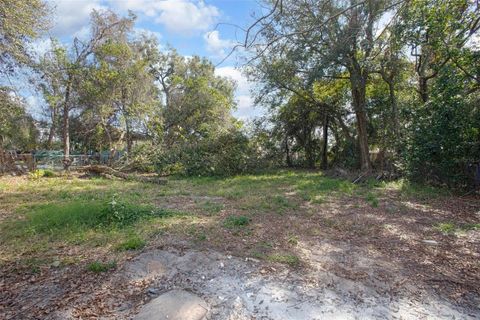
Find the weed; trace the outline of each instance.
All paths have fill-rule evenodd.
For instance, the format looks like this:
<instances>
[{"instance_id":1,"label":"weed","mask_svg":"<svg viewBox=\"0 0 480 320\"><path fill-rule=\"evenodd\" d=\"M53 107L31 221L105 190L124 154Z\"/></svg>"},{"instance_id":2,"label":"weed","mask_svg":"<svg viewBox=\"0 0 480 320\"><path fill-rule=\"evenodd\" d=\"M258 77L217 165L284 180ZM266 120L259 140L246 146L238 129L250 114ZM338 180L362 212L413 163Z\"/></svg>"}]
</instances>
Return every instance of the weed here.
<instances>
[{"instance_id":1,"label":"weed","mask_svg":"<svg viewBox=\"0 0 480 320\"><path fill-rule=\"evenodd\" d=\"M300 263L300 259L295 255L287 253L275 253L267 256L267 260L274 262L285 264L286 264L293 267L298 266Z\"/></svg>"},{"instance_id":2,"label":"weed","mask_svg":"<svg viewBox=\"0 0 480 320\"><path fill-rule=\"evenodd\" d=\"M115 261L106 262L106 263L101 262L97 261L93 261L95 262L90 263L87 265L87 269L92 272L97 273L105 272L116 268L117 265Z\"/></svg>"},{"instance_id":3,"label":"weed","mask_svg":"<svg viewBox=\"0 0 480 320\"><path fill-rule=\"evenodd\" d=\"M294 235L290 235L288 238L287 242L292 245L295 246L298 244L298 236Z\"/></svg>"},{"instance_id":4,"label":"weed","mask_svg":"<svg viewBox=\"0 0 480 320\"><path fill-rule=\"evenodd\" d=\"M224 226L228 228L244 227L248 225L250 221L250 220L248 217L244 216L228 216L224 221Z\"/></svg>"},{"instance_id":5,"label":"weed","mask_svg":"<svg viewBox=\"0 0 480 320\"><path fill-rule=\"evenodd\" d=\"M163 217L170 216L177 213L169 210L163 209L159 209L152 206L131 204L131 203L123 201L118 201L115 194L112 199L102 211L100 215L101 222L105 225L109 225L113 224L119 226L125 226L130 225L134 223L140 219L144 217Z\"/></svg>"},{"instance_id":6,"label":"weed","mask_svg":"<svg viewBox=\"0 0 480 320\"><path fill-rule=\"evenodd\" d=\"M454 223L448 222L443 222L445 223L440 223L436 226L437 230L438 230L445 234L451 234L455 233L456 228Z\"/></svg>"},{"instance_id":7,"label":"weed","mask_svg":"<svg viewBox=\"0 0 480 320\"><path fill-rule=\"evenodd\" d=\"M37 180L43 177L55 177L56 175L53 171L46 169L38 169L33 171L28 174L29 179L36 180Z\"/></svg>"},{"instance_id":8,"label":"weed","mask_svg":"<svg viewBox=\"0 0 480 320\"><path fill-rule=\"evenodd\" d=\"M136 235L134 235L130 237L125 241L121 243L117 246L117 250L122 251L124 251L142 249L146 244L145 240Z\"/></svg>"},{"instance_id":9,"label":"weed","mask_svg":"<svg viewBox=\"0 0 480 320\"><path fill-rule=\"evenodd\" d=\"M374 193L370 192L369 192L366 197L366 201L373 207L378 207L379 203L379 201L377 197Z\"/></svg>"}]
</instances>

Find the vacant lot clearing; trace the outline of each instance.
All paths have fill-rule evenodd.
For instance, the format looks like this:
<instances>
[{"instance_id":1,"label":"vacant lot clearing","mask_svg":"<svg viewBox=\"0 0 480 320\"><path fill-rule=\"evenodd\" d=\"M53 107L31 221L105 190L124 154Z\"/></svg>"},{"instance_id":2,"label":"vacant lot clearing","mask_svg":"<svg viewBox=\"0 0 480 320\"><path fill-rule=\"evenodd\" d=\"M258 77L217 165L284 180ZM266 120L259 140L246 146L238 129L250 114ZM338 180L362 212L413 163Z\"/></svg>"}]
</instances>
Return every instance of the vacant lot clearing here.
<instances>
[{"instance_id":1,"label":"vacant lot clearing","mask_svg":"<svg viewBox=\"0 0 480 320\"><path fill-rule=\"evenodd\" d=\"M421 318L474 318L480 316L480 198L473 196L457 197L440 190L421 188L402 182L353 184L349 181L328 177L318 172L294 171L278 171L271 173L224 178L170 178L167 185L71 176L30 179L23 177L0 177L0 314L7 319L50 318L128 318L137 313L140 307L156 296L173 288L193 292L208 303L207 319Z\"/></svg>"}]
</instances>

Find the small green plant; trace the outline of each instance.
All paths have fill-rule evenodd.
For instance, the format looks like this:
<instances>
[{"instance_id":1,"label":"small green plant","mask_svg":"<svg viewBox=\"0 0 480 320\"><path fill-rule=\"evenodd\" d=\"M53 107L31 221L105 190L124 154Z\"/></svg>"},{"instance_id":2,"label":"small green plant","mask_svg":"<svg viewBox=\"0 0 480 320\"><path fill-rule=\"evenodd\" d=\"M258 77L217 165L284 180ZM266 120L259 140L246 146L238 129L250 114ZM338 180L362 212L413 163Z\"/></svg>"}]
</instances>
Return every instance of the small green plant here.
<instances>
[{"instance_id":1,"label":"small green plant","mask_svg":"<svg viewBox=\"0 0 480 320\"><path fill-rule=\"evenodd\" d=\"M100 215L101 219L103 220L104 224L114 224L122 226L130 225L139 220L140 218L148 216L161 216L169 214L165 210L157 209L153 207L149 206L144 206L136 205L129 203L125 201L119 201L116 195L113 195L112 199L108 202L106 207L102 211Z\"/></svg>"},{"instance_id":2,"label":"small green plant","mask_svg":"<svg viewBox=\"0 0 480 320\"><path fill-rule=\"evenodd\" d=\"M267 256L267 260L274 262L285 264L286 264L293 267L298 266L300 263L300 259L295 255L288 253L275 253Z\"/></svg>"},{"instance_id":3,"label":"small green plant","mask_svg":"<svg viewBox=\"0 0 480 320\"><path fill-rule=\"evenodd\" d=\"M296 246L298 243L298 236L294 235L290 235L288 238L287 242L291 245Z\"/></svg>"},{"instance_id":4,"label":"small green plant","mask_svg":"<svg viewBox=\"0 0 480 320\"><path fill-rule=\"evenodd\" d=\"M43 177L55 177L56 175L53 171L46 169L38 169L33 171L28 174L29 179L36 180L37 180Z\"/></svg>"},{"instance_id":5,"label":"small green plant","mask_svg":"<svg viewBox=\"0 0 480 320\"><path fill-rule=\"evenodd\" d=\"M105 272L116 268L116 262L114 261L107 262L105 263L97 261L95 261L89 264L88 263L87 269L92 272L97 273Z\"/></svg>"},{"instance_id":6,"label":"small green plant","mask_svg":"<svg viewBox=\"0 0 480 320\"><path fill-rule=\"evenodd\" d=\"M368 193L366 197L366 201L373 207L378 207L379 203L379 201L375 194L370 192L371 193Z\"/></svg>"},{"instance_id":7,"label":"small green plant","mask_svg":"<svg viewBox=\"0 0 480 320\"><path fill-rule=\"evenodd\" d=\"M470 223L465 224L457 225L451 222L445 222L437 224L435 228L439 231L445 234L454 234L458 232L465 232L473 230L480 230L480 224Z\"/></svg>"},{"instance_id":8,"label":"small green plant","mask_svg":"<svg viewBox=\"0 0 480 320\"><path fill-rule=\"evenodd\" d=\"M121 243L117 246L117 250L122 251L124 251L142 249L146 244L145 240L136 235L134 235L130 237L125 241Z\"/></svg>"},{"instance_id":9,"label":"small green plant","mask_svg":"<svg viewBox=\"0 0 480 320\"><path fill-rule=\"evenodd\" d=\"M43 177L55 177L56 175L54 171L46 169L44 169L43 172Z\"/></svg>"},{"instance_id":10,"label":"small green plant","mask_svg":"<svg viewBox=\"0 0 480 320\"><path fill-rule=\"evenodd\" d=\"M455 233L456 228L454 223L448 222L443 222L445 223L440 223L436 226L437 230L438 230L445 234L451 234Z\"/></svg>"},{"instance_id":11,"label":"small green plant","mask_svg":"<svg viewBox=\"0 0 480 320\"><path fill-rule=\"evenodd\" d=\"M250 221L250 220L248 217L244 216L228 216L224 221L224 226L228 228L243 227L248 225Z\"/></svg>"}]
</instances>

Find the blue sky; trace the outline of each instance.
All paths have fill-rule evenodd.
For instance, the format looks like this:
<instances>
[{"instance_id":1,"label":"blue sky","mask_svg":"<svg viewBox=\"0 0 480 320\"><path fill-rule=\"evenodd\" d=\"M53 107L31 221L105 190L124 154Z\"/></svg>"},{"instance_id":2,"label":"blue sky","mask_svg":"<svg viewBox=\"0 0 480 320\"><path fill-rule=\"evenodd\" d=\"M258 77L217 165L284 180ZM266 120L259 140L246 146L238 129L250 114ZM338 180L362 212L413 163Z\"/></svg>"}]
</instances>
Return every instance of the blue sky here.
<instances>
[{"instance_id":1,"label":"blue sky","mask_svg":"<svg viewBox=\"0 0 480 320\"><path fill-rule=\"evenodd\" d=\"M220 63L230 51L234 43L242 40L243 35L240 29L233 26L246 27L253 22L252 13L261 13L261 8L257 0L105 0L48 0L54 7L54 18L52 22L53 27L49 32L50 36L58 38L66 44L76 36L81 37L88 34L89 13L94 9L110 9L121 14L127 14L129 9L137 15L136 29L140 32L151 32L157 36L162 46L170 45L176 49L180 54L189 56L196 55L208 57L215 64ZM254 108L250 94L251 85L241 73L238 68L238 54L234 54L217 67L217 74L231 78L237 82L236 99L238 105L234 115L243 119L251 118L261 113L258 108ZM44 50L48 47L49 39L42 39L36 42L36 49L40 51ZM38 98L33 96L26 99L33 106L39 103Z\"/></svg>"}]
</instances>

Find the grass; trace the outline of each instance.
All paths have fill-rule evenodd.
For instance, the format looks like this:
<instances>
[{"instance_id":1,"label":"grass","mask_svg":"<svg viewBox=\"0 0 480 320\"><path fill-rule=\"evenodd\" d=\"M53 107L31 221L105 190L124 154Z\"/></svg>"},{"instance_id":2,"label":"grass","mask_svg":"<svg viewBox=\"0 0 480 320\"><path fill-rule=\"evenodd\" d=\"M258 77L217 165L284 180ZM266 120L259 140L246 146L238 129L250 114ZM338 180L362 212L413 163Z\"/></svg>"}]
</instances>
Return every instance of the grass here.
<instances>
[{"instance_id":1,"label":"grass","mask_svg":"<svg viewBox=\"0 0 480 320\"><path fill-rule=\"evenodd\" d=\"M208 214L213 215L217 214L224 209L224 205L222 203L218 203L213 201L208 200L202 203L201 202L200 208L205 212Z\"/></svg>"},{"instance_id":2,"label":"grass","mask_svg":"<svg viewBox=\"0 0 480 320\"><path fill-rule=\"evenodd\" d=\"M224 223L223 223L226 228L235 228L244 227L248 225L250 221L250 220L248 217L244 216L228 216L224 221Z\"/></svg>"},{"instance_id":3,"label":"grass","mask_svg":"<svg viewBox=\"0 0 480 320\"><path fill-rule=\"evenodd\" d=\"M146 245L146 241L138 236L139 235L134 235L129 237L129 238L117 245L117 250L121 251L125 251L142 249Z\"/></svg>"},{"instance_id":4,"label":"grass","mask_svg":"<svg viewBox=\"0 0 480 320\"><path fill-rule=\"evenodd\" d=\"M62 250L75 246L88 250L99 248L114 255L143 248L150 240L168 233L183 237L198 243L222 243L221 236L226 228L246 238L255 236L256 227L270 222L261 220L272 213L280 213L277 223L288 224L290 215L304 215L319 222L322 226L313 226L305 233L318 235L326 228L341 232L354 227L340 223L338 219L316 216L323 205L342 197L357 197L376 207L386 191L395 190L403 196L437 197L445 194L437 189L417 186L403 180L385 183L374 182L357 185L345 180L326 177L321 172L281 170L251 175L241 175L227 178L213 177L171 177L166 185L157 185L132 181L110 180L101 178L83 179L61 175L51 176L47 171L34 173L39 178L0 178L0 212L7 212L0 221L0 264L4 263L30 260L32 270L51 263L53 254L63 261ZM176 209L165 209L164 200L191 197L195 200L195 212L184 212L180 203ZM300 239L299 230L289 230L283 234L278 234L279 239L285 239L290 248L295 247ZM295 259L281 253L267 259L295 265ZM247 248L246 252L253 250L266 258L279 248L256 248ZM454 232L477 229L479 225L454 225ZM452 232L448 225L438 225L440 232ZM208 198L224 198L219 201ZM259 224L252 225L258 218ZM81 263L83 258L73 263ZM262 239L268 242L273 239Z\"/></svg>"},{"instance_id":5,"label":"grass","mask_svg":"<svg viewBox=\"0 0 480 320\"><path fill-rule=\"evenodd\" d=\"M379 201L377 197L374 193L370 192L369 192L366 197L366 201L373 207L378 207L379 203Z\"/></svg>"},{"instance_id":6,"label":"grass","mask_svg":"<svg viewBox=\"0 0 480 320\"><path fill-rule=\"evenodd\" d=\"M380 182L379 185L382 189L389 189L396 190L400 191L401 196L409 198L411 197L415 198L419 200L424 200L446 196L450 194L449 190L442 188L435 187L426 185L422 185L415 183L409 181L405 179L401 179L393 181L385 182Z\"/></svg>"},{"instance_id":7,"label":"grass","mask_svg":"<svg viewBox=\"0 0 480 320\"><path fill-rule=\"evenodd\" d=\"M273 262L279 263L286 264L290 266L295 267L300 265L300 260L296 255L288 253L274 253L267 256L267 260Z\"/></svg>"},{"instance_id":8,"label":"grass","mask_svg":"<svg viewBox=\"0 0 480 320\"><path fill-rule=\"evenodd\" d=\"M443 222L436 225L435 224L435 229L436 229L444 234L456 234L464 232L466 232L474 230L480 230L480 223L474 223L456 224L452 222Z\"/></svg>"},{"instance_id":9,"label":"grass","mask_svg":"<svg viewBox=\"0 0 480 320\"><path fill-rule=\"evenodd\" d=\"M106 262L106 263L101 262L97 261L93 261L95 262L92 262L87 265L87 269L92 272L97 273L106 272L110 270L115 269L117 265L115 261Z\"/></svg>"}]
</instances>

